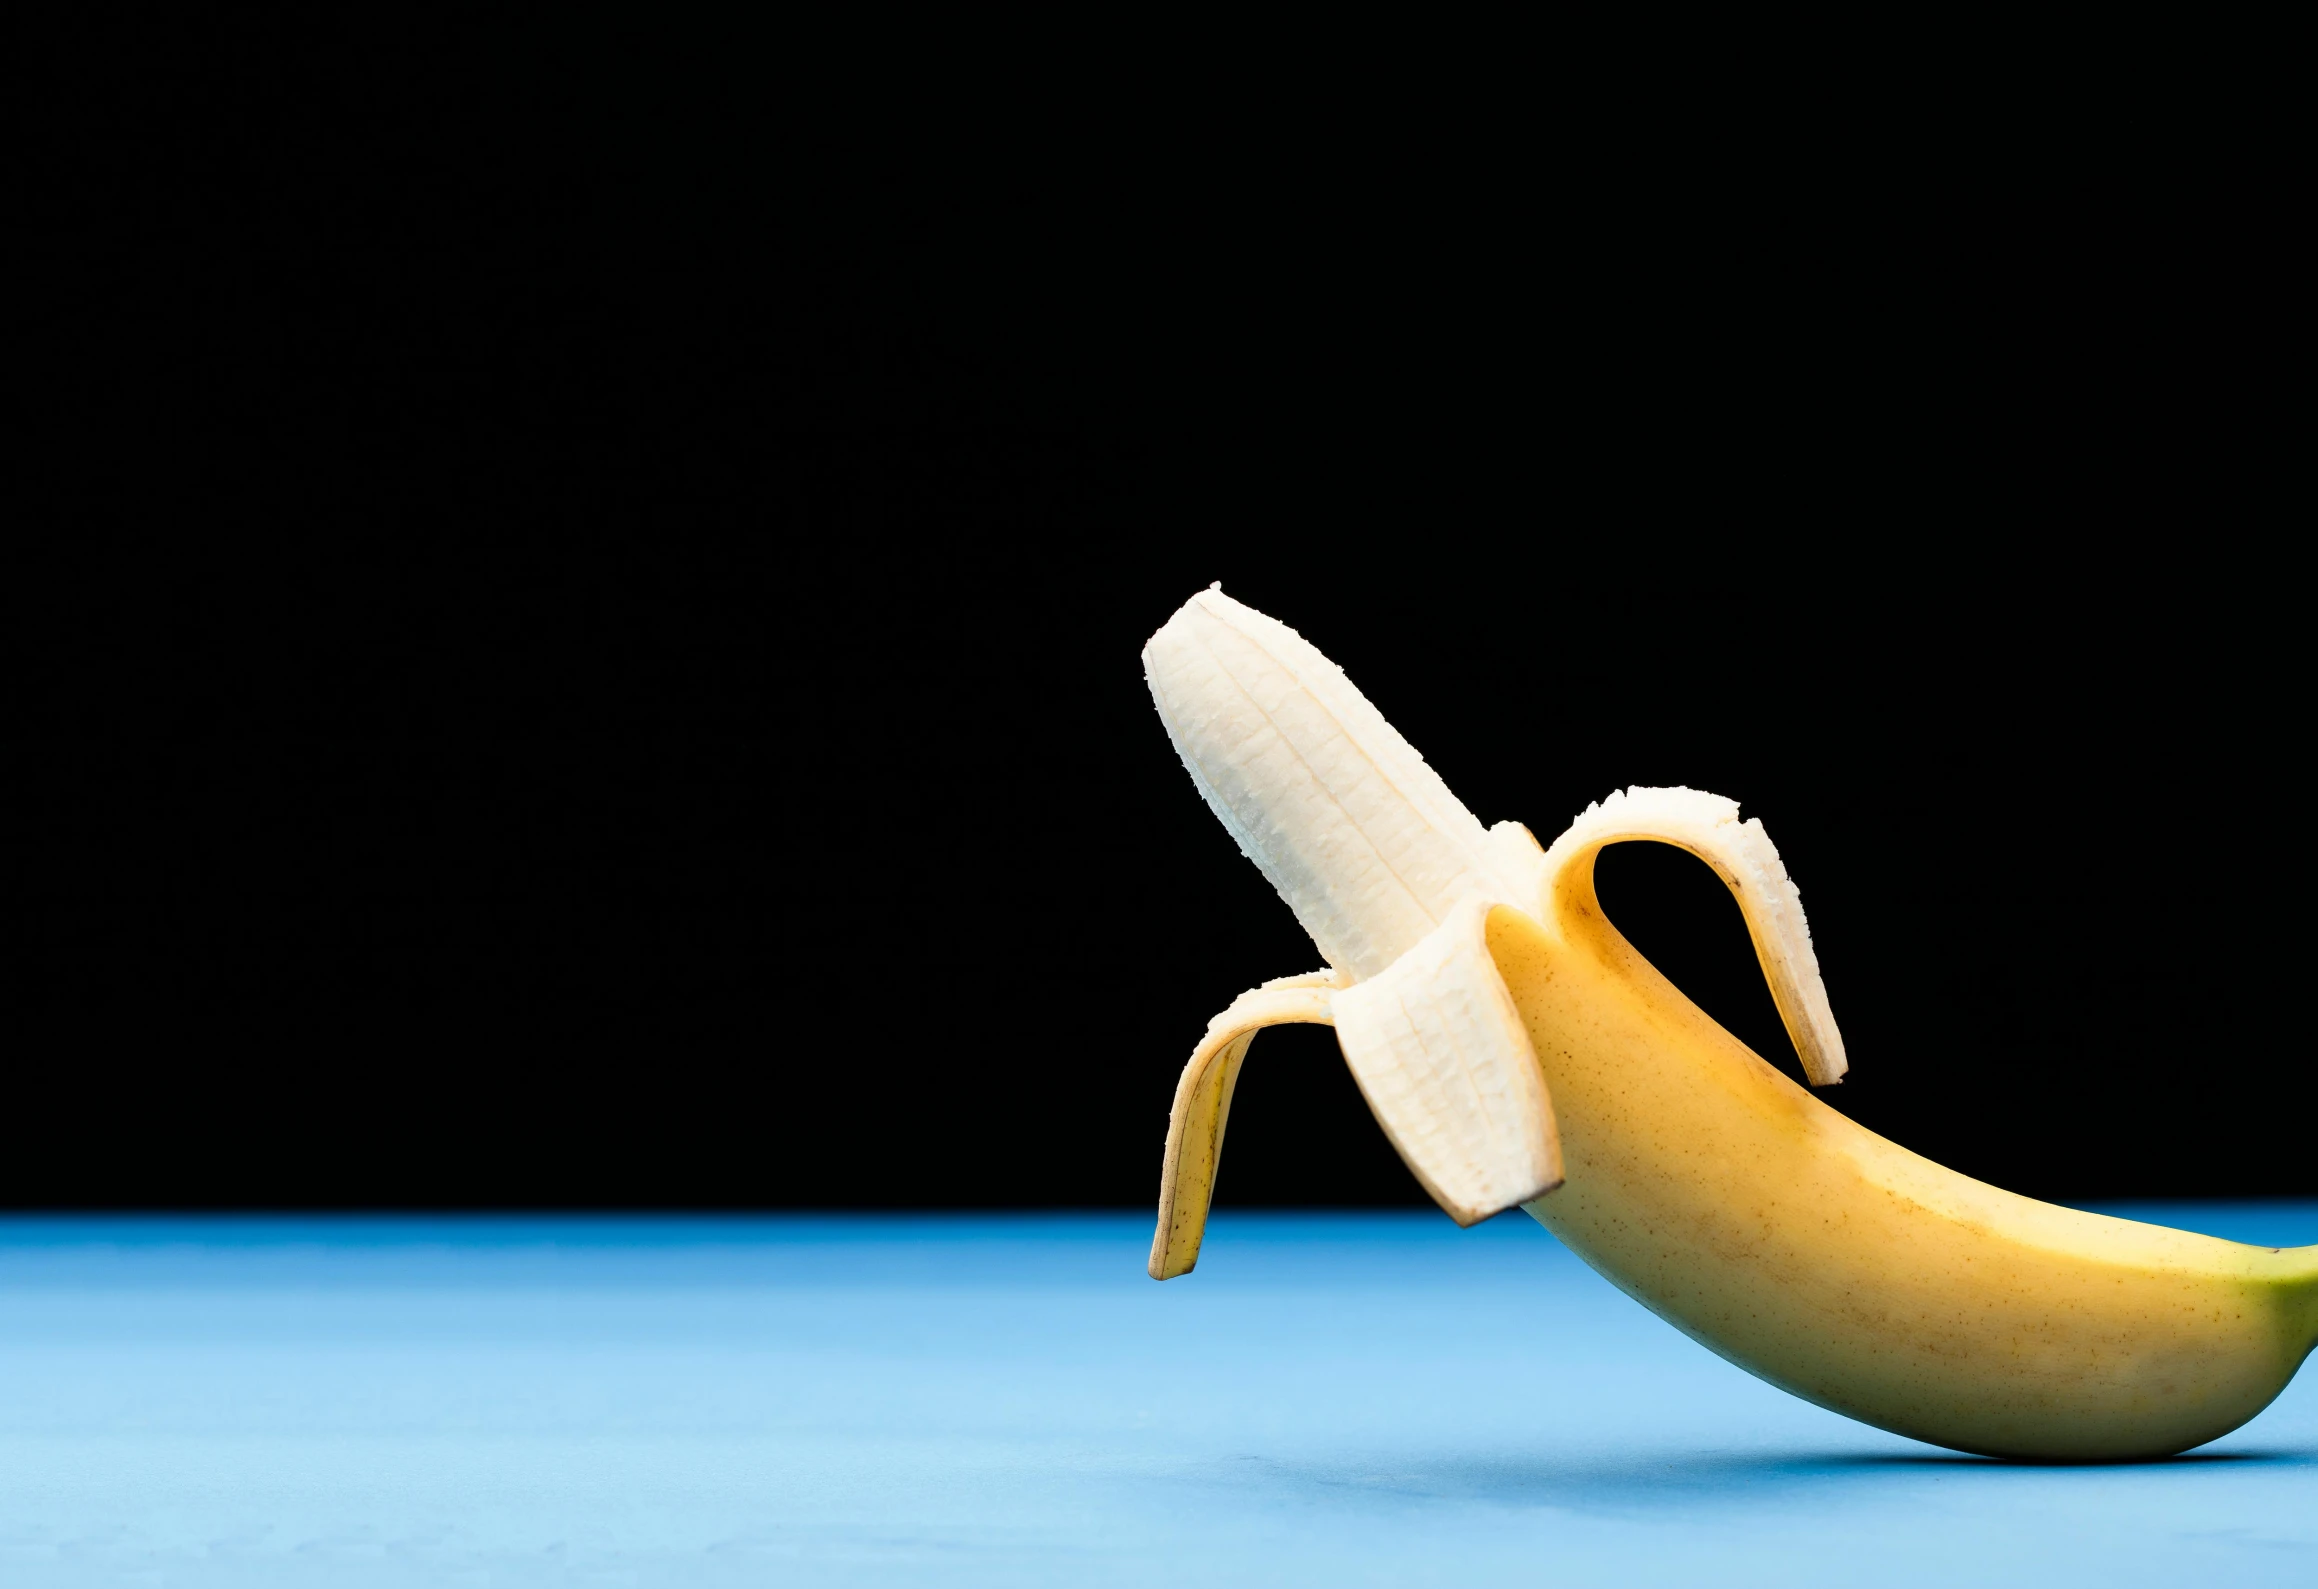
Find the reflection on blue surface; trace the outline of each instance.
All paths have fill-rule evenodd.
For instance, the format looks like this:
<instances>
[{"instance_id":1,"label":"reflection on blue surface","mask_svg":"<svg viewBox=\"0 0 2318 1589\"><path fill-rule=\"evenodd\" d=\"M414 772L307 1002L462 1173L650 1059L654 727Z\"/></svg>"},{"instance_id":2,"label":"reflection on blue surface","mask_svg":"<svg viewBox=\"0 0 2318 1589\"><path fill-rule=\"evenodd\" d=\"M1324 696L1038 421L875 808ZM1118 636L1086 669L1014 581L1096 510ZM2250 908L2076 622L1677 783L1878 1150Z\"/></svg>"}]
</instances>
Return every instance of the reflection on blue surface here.
<instances>
[{"instance_id":1,"label":"reflection on blue surface","mask_svg":"<svg viewBox=\"0 0 2318 1589\"><path fill-rule=\"evenodd\" d=\"M1198 1274L1160 1287L1142 1276L1146 1218L1101 1216L664 1219L19 1219L0 1222L0 1584L1050 1584L1806 1585L2318 1583L2318 1370L2246 1429L2185 1461L2132 1467L2030 1469L1954 1457L1805 1406L1728 1367L1621 1297L1519 1215L1462 1233L1436 1215L1218 1216ZM2318 1243L2318 1204L2109 1209L2269 1245Z\"/></svg>"}]
</instances>

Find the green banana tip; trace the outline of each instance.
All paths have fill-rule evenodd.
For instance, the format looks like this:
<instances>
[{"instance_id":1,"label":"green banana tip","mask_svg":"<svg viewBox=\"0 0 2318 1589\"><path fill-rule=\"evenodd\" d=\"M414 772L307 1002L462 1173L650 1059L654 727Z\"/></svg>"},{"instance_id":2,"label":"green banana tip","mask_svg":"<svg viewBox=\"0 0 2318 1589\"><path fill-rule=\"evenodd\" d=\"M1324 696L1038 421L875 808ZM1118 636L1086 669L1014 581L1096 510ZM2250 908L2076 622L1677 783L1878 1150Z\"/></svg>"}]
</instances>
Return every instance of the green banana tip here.
<instances>
[{"instance_id":1,"label":"green banana tip","mask_svg":"<svg viewBox=\"0 0 2318 1589\"><path fill-rule=\"evenodd\" d=\"M2318 1244L2292 1250L2295 1256L2302 1260L2299 1270L2289 1280L2289 1293L2298 1305L2305 1356L2318 1349Z\"/></svg>"}]
</instances>

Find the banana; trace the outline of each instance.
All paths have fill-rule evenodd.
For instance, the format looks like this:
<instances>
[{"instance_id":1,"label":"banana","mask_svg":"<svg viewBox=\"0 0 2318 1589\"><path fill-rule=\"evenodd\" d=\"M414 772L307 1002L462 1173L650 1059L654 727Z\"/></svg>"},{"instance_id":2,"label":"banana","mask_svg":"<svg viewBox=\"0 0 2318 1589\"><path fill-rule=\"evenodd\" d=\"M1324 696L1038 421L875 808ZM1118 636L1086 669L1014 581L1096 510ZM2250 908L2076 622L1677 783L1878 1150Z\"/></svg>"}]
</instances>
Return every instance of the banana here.
<instances>
[{"instance_id":1,"label":"banana","mask_svg":"<svg viewBox=\"0 0 2318 1589\"><path fill-rule=\"evenodd\" d=\"M1717 1354L1797 1396L1886 1430L1970 1453L2042 1460L2107 1460L2163 1456L2218 1438L2274 1400L2318 1342L2318 1248L2265 1249L2044 1204L1963 1177L1865 1130L1797 1086L1700 1011L1617 933L1594 895L1594 860L1609 843L1669 842L1702 858L1733 892L1805 1074L1816 1087L1838 1082L1848 1067L1797 893L1759 820L1740 821L1735 802L1688 789L1630 789L1594 805L1543 850L1517 822L1485 828L1334 665L1292 630L1210 588L1184 605L1145 646L1145 674L1169 736L1203 797L1311 935L1328 969L1264 984L1215 1017L1184 1070L1171 1112L1150 1273L1167 1280L1195 1265L1235 1082L1258 1030L1287 1022L1327 1023L1385 1133L1431 1196L1462 1225L1519 1205L1613 1284Z\"/></svg>"}]
</instances>

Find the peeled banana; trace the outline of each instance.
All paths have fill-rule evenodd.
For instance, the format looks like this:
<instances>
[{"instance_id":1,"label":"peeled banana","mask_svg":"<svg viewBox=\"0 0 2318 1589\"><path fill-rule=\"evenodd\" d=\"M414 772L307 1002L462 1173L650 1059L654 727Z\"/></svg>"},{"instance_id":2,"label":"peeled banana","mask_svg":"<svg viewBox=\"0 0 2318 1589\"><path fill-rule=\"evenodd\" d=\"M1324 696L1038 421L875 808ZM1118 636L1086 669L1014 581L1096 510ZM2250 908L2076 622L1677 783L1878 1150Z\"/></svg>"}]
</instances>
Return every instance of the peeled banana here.
<instances>
[{"instance_id":1,"label":"peeled banana","mask_svg":"<svg viewBox=\"0 0 2318 1589\"><path fill-rule=\"evenodd\" d=\"M1332 663L1290 628L1211 589L1193 597L1148 642L1142 660L1159 715L1202 796L1310 934L1328 969L1263 984L1215 1017L1184 1070L1170 1116L1151 1275L1174 1278L1196 1263L1235 1082L1257 1031L1286 1021L1329 1024L1376 1118L1426 1191L1462 1225L1518 1205L1626 1293L1726 1359L1809 1401L1891 1431L1958 1450L2021 1459L2092 1460L2163 1456L2215 1439L2255 1415L2282 1390L2318 1341L2318 1247L2265 1249L2044 1204L1954 1174L1829 1110L1698 1010L1618 933L1595 898L1594 860L1605 845L1639 839L1675 844L1704 860L1733 892L1806 1075L1816 1087L1840 1081L1847 1066L1797 892L1759 820L1741 821L1733 801L1687 789L1631 789L1596 804L1543 849L1517 822L1485 828Z\"/></svg>"}]
</instances>

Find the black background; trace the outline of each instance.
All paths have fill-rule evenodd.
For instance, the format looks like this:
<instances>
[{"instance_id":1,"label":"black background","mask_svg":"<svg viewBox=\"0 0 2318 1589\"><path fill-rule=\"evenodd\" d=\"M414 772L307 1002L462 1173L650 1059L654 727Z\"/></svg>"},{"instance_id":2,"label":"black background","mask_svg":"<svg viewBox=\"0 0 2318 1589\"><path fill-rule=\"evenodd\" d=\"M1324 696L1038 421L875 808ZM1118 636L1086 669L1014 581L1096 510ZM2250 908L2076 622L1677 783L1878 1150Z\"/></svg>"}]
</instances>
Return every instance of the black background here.
<instances>
[{"instance_id":1,"label":"black background","mask_svg":"<svg viewBox=\"0 0 2318 1589\"><path fill-rule=\"evenodd\" d=\"M1763 816L1803 889L1854 1071L1829 1102L1931 1156L2024 1192L2072 1198L2317 1192L2306 1103L2306 690L2289 372L2308 367L2299 243L2238 167L2256 116L2192 150L2122 107L2044 126L1932 93L1881 119L1869 101L1575 97L1586 69L1438 80L1384 49L1359 72L1185 84L1152 67L944 85L940 40L812 96L829 60L798 39L427 35L405 22L328 20L297 36L74 24L35 37L27 115L39 538L73 577L8 582L14 805L4 852L10 1140L0 1197L17 1206L669 1206L1142 1204L1152 1197L1173 1075L1213 1009L1316 956L1196 799L1147 705L1135 653L1172 608L1208 581L1296 625L1344 665L1485 821L1518 816L1545 838L1613 786L1688 782ZM1322 1031L1267 1034L1236 1098L1223 1204L1417 1201ZM1703 867L1630 845L1604 859L1603 897L1631 938L1742 1038L1794 1068L1732 904Z\"/></svg>"}]
</instances>

